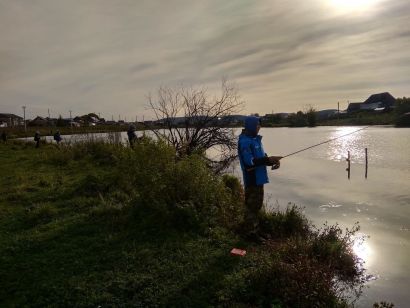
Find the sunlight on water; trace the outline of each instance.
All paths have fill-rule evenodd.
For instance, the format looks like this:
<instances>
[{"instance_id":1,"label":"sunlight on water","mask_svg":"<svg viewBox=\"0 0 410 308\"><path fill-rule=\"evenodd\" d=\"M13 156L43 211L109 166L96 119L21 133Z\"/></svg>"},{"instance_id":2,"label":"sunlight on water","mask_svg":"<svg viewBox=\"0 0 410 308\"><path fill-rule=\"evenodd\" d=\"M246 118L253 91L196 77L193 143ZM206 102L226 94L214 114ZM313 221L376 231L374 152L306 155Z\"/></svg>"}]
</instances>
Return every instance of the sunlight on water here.
<instances>
[{"instance_id":1,"label":"sunlight on water","mask_svg":"<svg viewBox=\"0 0 410 308\"><path fill-rule=\"evenodd\" d=\"M370 245L369 244L367 239L365 235L360 235L355 238L354 243L352 248L355 255L365 262L365 266L367 267L373 262L371 262L374 256L374 252Z\"/></svg>"},{"instance_id":2,"label":"sunlight on water","mask_svg":"<svg viewBox=\"0 0 410 308\"><path fill-rule=\"evenodd\" d=\"M342 161L346 159L348 155L348 151L350 151L351 159L352 162L356 162L361 160L364 156L364 150L365 146L363 143L363 131L355 132L361 128L353 127L340 127L331 134L329 139L340 138L338 137L345 136L341 138L330 142L328 147L327 154L328 158L333 161Z\"/></svg>"}]
</instances>

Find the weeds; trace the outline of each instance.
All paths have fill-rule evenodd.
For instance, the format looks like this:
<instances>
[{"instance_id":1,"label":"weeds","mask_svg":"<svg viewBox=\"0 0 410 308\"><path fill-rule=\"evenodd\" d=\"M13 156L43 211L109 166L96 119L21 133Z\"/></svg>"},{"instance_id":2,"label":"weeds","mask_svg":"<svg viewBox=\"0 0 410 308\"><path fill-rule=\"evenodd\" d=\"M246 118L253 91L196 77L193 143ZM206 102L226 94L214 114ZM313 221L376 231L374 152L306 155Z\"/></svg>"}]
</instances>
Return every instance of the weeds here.
<instances>
[{"instance_id":1,"label":"weeds","mask_svg":"<svg viewBox=\"0 0 410 308\"><path fill-rule=\"evenodd\" d=\"M282 211L263 212L260 218L261 233L269 239L262 245L248 242L239 235L244 213L243 190L237 178L228 175L218 176L210 171L200 156L177 158L173 149L162 143L145 138L133 148L100 142L75 144L70 146L46 145L38 150L18 143L0 145L0 154L7 168L7 175L1 178L0 215L0 275L3 279L0 291L0 306L191 306L348 307L347 290L359 290L363 271L351 250L352 238L358 227L343 232L339 226L325 226L317 231L298 207L292 206ZM245 247L249 253L245 258L235 258L229 255L231 247Z\"/></svg>"}]
</instances>

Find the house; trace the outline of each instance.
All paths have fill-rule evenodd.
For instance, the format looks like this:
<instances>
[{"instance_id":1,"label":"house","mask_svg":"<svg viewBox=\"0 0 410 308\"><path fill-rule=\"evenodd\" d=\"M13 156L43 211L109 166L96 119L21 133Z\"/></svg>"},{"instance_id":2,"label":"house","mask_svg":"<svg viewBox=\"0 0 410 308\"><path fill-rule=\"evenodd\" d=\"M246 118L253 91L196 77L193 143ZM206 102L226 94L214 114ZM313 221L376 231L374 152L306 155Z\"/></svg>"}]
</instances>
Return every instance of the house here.
<instances>
[{"instance_id":1,"label":"house","mask_svg":"<svg viewBox=\"0 0 410 308\"><path fill-rule=\"evenodd\" d=\"M379 105L375 108L381 107L390 108L394 107L396 100L389 92L385 92L383 93L373 94L362 104L366 106L365 108L368 106L372 106Z\"/></svg>"},{"instance_id":2,"label":"house","mask_svg":"<svg viewBox=\"0 0 410 308\"><path fill-rule=\"evenodd\" d=\"M72 127L79 127L82 125L80 123L73 121L69 121L68 119L68 125Z\"/></svg>"},{"instance_id":3,"label":"house","mask_svg":"<svg viewBox=\"0 0 410 308\"><path fill-rule=\"evenodd\" d=\"M393 108L395 104L396 100L389 92L382 92L384 93L373 94L365 101L363 103L357 102L359 103L350 103L347 109L348 113L362 110L373 111L387 110Z\"/></svg>"},{"instance_id":4,"label":"house","mask_svg":"<svg viewBox=\"0 0 410 308\"><path fill-rule=\"evenodd\" d=\"M47 118L44 118L40 116L38 116L32 120L27 124L30 126L48 126L49 124L49 122Z\"/></svg>"},{"instance_id":5,"label":"house","mask_svg":"<svg viewBox=\"0 0 410 308\"><path fill-rule=\"evenodd\" d=\"M2 123L3 127L7 127L22 126L24 125L24 119L21 117L14 114L4 113L0 113L0 123ZM7 126L4 126L5 125Z\"/></svg>"},{"instance_id":6,"label":"house","mask_svg":"<svg viewBox=\"0 0 410 308\"><path fill-rule=\"evenodd\" d=\"M90 113L80 116L78 116L74 117L73 121L77 122L83 125L91 126L95 126L97 124L103 124L105 123L105 119L101 118L97 115L94 113Z\"/></svg>"},{"instance_id":7,"label":"house","mask_svg":"<svg viewBox=\"0 0 410 308\"><path fill-rule=\"evenodd\" d=\"M375 102L371 103L367 103L369 104L364 103L360 104L360 110L374 110L378 108L383 108L381 102Z\"/></svg>"},{"instance_id":8,"label":"house","mask_svg":"<svg viewBox=\"0 0 410 308\"><path fill-rule=\"evenodd\" d=\"M363 104L360 102L355 102L353 103L349 103L347 110L348 113L353 112L360 111L361 109L361 107L359 107Z\"/></svg>"}]
</instances>

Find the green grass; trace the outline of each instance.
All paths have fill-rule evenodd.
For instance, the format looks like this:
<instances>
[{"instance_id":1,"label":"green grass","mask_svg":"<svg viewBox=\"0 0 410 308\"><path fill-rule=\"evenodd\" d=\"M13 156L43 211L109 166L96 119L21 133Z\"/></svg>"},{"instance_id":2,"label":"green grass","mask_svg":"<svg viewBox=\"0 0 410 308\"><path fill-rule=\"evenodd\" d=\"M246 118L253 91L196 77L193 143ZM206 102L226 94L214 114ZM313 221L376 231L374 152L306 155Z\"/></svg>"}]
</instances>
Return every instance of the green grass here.
<instances>
[{"instance_id":1,"label":"green grass","mask_svg":"<svg viewBox=\"0 0 410 308\"><path fill-rule=\"evenodd\" d=\"M82 134L92 133L115 132L122 132L127 131L129 125L97 125L95 126L87 126L75 127L65 126L61 127L51 126L27 126L25 131L24 126L22 126L3 128L0 131L5 131L9 138L13 138L34 137L36 131L40 132L41 136L53 136L54 132L60 131L61 135ZM140 125L136 128L141 129L143 128Z\"/></svg>"},{"instance_id":2,"label":"green grass","mask_svg":"<svg viewBox=\"0 0 410 308\"><path fill-rule=\"evenodd\" d=\"M349 242L354 230L345 234L336 226L315 230L295 206L283 212L261 213L262 234L269 239L263 244L249 242L240 235L243 211L242 190L237 180L229 176L221 177L212 175L198 156L176 161L174 151L162 144L144 140L134 150L122 146L99 143L85 143L69 147L48 145L35 149L32 145L15 142L0 145L1 176L0 181L0 307L67 307L128 306L147 307L165 306L184 307L231 306L246 307L345 307L349 305L342 289L360 290L363 274L359 262L351 253ZM246 257L232 257L229 252L233 247L244 248L248 251Z\"/></svg>"}]
</instances>

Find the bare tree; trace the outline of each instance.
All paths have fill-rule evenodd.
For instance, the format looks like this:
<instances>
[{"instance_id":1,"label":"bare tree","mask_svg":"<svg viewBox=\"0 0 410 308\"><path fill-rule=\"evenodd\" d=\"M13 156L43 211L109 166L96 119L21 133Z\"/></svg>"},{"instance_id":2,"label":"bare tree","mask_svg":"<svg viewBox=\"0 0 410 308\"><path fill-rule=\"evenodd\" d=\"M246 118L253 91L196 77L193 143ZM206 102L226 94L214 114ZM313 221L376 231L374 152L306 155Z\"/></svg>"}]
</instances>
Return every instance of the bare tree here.
<instances>
[{"instance_id":1,"label":"bare tree","mask_svg":"<svg viewBox=\"0 0 410 308\"><path fill-rule=\"evenodd\" d=\"M307 123L309 127L315 127L317 124L317 120L316 109L311 105L306 105L304 109L305 109L304 112L306 116Z\"/></svg>"},{"instance_id":2,"label":"bare tree","mask_svg":"<svg viewBox=\"0 0 410 308\"><path fill-rule=\"evenodd\" d=\"M222 79L221 89L221 93L219 97L209 97L206 89L202 88L184 88L186 87L174 88L160 87L155 101L150 95L148 98L150 107L154 112L157 124L150 128L158 138L164 140L175 148L178 155L181 156L189 155L196 153L202 154L215 172L219 172L228 166L236 157L236 148L237 144L233 129L228 127L223 123L224 117L234 114L242 110L244 104L239 95L236 86ZM217 158L210 158L210 152L217 153Z\"/></svg>"}]
</instances>

